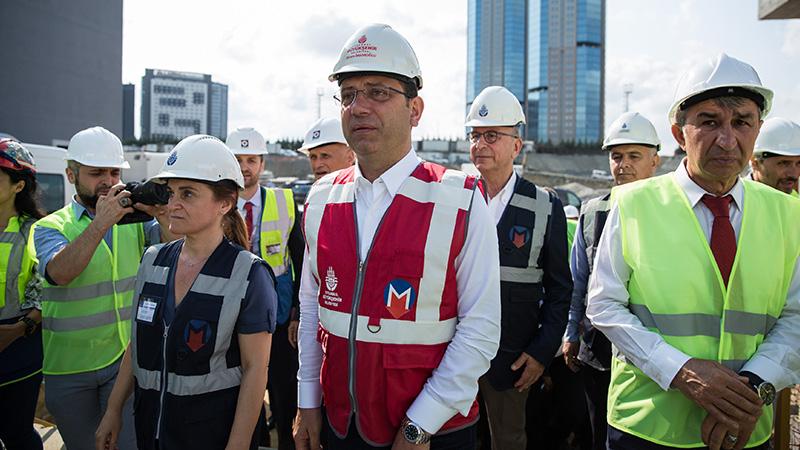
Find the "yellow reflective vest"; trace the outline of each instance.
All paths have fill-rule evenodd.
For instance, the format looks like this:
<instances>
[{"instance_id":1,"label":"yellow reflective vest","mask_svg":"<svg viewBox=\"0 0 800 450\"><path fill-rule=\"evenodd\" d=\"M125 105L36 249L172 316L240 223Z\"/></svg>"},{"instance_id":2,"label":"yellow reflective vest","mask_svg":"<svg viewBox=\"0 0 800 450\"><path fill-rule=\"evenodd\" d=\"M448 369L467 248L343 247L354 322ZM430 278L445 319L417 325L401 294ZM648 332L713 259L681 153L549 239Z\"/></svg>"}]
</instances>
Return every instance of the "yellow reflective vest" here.
<instances>
[{"instance_id":1,"label":"yellow reflective vest","mask_svg":"<svg viewBox=\"0 0 800 450\"><path fill-rule=\"evenodd\" d=\"M800 202L756 182L744 180L744 205L736 255L728 286L724 284L706 237L684 193L675 181L673 173L614 189L612 197L618 206L624 259L632 270L628 285L630 309L648 329L661 335L668 344L692 357L717 361L737 371L752 357L782 312L800 249ZM707 413L675 388L665 391L639 369L618 357L613 359L608 402L608 423L618 429L661 445L677 447L703 447L700 428ZM772 426L772 407L765 407L747 446L759 445L769 439Z\"/></svg>"},{"instance_id":2,"label":"yellow reflective vest","mask_svg":"<svg viewBox=\"0 0 800 450\"><path fill-rule=\"evenodd\" d=\"M292 190L288 189L271 189L262 187L262 215L260 228L259 245L260 255L271 267L276 277L280 276L287 272L291 264L288 246L289 235L294 225L295 217L295 207Z\"/></svg>"},{"instance_id":3,"label":"yellow reflective vest","mask_svg":"<svg viewBox=\"0 0 800 450\"><path fill-rule=\"evenodd\" d=\"M113 252L102 239L86 268L69 284L62 286L45 283L42 295L42 334L44 354L43 371L48 375L80 373L99 369L108 366L121 356L129 342L132 297L136 275L144 247L144 233L142 223L112 227ZM85 214L76 219L73 204L68 205L35 223L33 233L38 226L58 230L72 243L92 222ZM36 254L32 238L29 243L31 253Z\"/></svg>"}]
</instances>

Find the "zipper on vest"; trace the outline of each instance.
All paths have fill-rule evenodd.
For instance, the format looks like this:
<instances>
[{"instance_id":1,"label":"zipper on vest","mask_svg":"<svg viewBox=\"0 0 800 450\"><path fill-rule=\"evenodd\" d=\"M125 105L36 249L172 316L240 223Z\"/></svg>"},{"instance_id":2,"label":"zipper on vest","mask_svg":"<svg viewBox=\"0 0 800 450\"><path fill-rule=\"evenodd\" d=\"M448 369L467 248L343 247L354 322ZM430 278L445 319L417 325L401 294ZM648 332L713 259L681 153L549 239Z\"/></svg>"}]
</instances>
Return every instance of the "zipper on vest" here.
<instances>
[{"instance_id":1,"label":"zipper on vest","mask_svg":"<svg viewBox=\"0 0 800 450\"><path fill-rule=\"evenodd\" d=\"M353 414L357 414L357 407L355 381L356 371L356 345L358 314L358 310L363 289L364 279L364 271L368 263L371 251L375 238L378 234L388 211L391 207L391 203L384 212L376 228L364 259L361 259L360 250L360 238L358 228L358 217L357 212L356 203L354 200L353 205L354 219L356 238L356 253L358 261L358 269L351 310L351 315L348 339L349 359L348 363L349 379L349 389L351 405Z\"/></svg>"},{"instance_id":2,"label":"zipper on vest","mask_svg":"<svg viewBox=\"0 0 800 450\"><path fill-rule=\"evenodd\" d=\"M161 378L162 376L161 390L159 404L159 411L156 430L156 440L159 440L160 433L162 422L165 396L167 389L166 353L168 331L170 326L165 324L163 335L162 350L162 363Z\"/></svg>"}]
</instances>

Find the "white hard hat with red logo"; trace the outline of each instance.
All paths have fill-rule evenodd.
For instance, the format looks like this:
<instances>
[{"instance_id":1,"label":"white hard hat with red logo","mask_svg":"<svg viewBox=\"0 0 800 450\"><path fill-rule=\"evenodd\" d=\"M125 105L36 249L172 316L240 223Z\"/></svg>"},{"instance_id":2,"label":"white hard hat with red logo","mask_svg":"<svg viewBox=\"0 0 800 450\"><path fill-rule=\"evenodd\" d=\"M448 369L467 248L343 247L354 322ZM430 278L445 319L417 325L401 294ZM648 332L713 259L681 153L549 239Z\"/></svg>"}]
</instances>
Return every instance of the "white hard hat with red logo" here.
<instances>
[{"instance_id":1,"label":"white hard hat with red logo","mask_svg":"<svg viewBox=\"0 0 800 450\"><path fill-rule=\"evenodd\" d=\"M161 171L151 179L156 183L165 183L169 179L185 179L203 181L215 183L224 180L229 180L235 182L239 189L244 189L244 181L240 166L233 153L222 141L215 137L207 135L192 135L183 139L175 146L162 167Z\"/></svg>"},{"instance_id":2,"label":"white hard hat with red logo","mask_svg":"<svg viewBox=\"0 0 800 450\"><path fill-rule=\"evenodd\" d=\"M421 89L423 84L419 63L414 50L406 39L388 25L382 24L371 24L357 30L346 42L334 67L333 71L329 77L330 82L339 80L348 73L373 72L390 75L399 75L415 82L417 89Z\"/></svg>"},{"instance_id":3,"label":"white hard hat with red logo","mask_svg":"<svg viewBox=\"0 0 800 450\"><path fill-rule=\"evenodd\" d=\"M71 138L67 149L66 160L72 160L87 166L103 168L115 168L126 169L131 168L129 164L124 158L124 154L122 144L118 137L103 127L96 126L78 132Z\"/></svg>"},{"instance_id":4,"label":"white hard hat with red logo","mask_svg":"<svg viewBox=\"0 0 800 450\"><path fill-rule=\"evenodd\" d=\"M322 118L318 120L307 130L303 144L299 151L308 155L309 150L328 144L339 143L348 145L343 133L341 121L338 117L330 117L328 118Z\"/></svg>"},{"instance_id":5,"label":"white hard hat with red logo","mask_svg":"<svg viewBox=\"0 0 800 450\"><path fill-rule=\"evenodd\" d=\"M489 86L482 90L475 98L471 106L465 122L465 127L517 126L519 124L526 124L526 119L520 102L507 88L500 86Z\"/></svg>"},{"instance_id":6,"label":"white hard hat with red logo","mask_svg":"<svg viewBox=\"0 0 800 450\"><path fill-rule=\"evenodd\" d=\"M251 127L239 127L228 135L225 143L232 152L236 155L261 155L267 153L266 142L265 138L257 131Z\"/></svg>"},{"instance_id":7,"label":"white hard hat with red logo","mask_svg":"<svg viewBox=\"0 0 800 450\"><path fill-rule=\"evenodd\" d=\"M734 96L748 98L754 101L760 107L762 119L767 116L771 108L773 96L773 91L764 87L757 73L753 67L746 63L731 57L723 52L715 57L701 64L695 66L683 74L677 85L673 104L669 112L669 119L672 124L677 123L677 113L703 101L722 96Z\"/></svg>"}]
</instances>

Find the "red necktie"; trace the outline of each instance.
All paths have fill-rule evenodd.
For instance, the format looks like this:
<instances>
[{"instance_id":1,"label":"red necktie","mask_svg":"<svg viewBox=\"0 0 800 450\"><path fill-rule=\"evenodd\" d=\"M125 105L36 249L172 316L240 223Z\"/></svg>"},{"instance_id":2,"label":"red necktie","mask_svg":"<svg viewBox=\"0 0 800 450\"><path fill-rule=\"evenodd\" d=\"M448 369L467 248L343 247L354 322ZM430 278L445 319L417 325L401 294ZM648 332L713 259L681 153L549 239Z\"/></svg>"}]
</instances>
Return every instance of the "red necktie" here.
<instances>
[{"instance_id":1,"label":"red necktie","mask_svg":"<svg viewBox=\"0 0 800 450\"><path fill-rule=\"evenodd\" d=\"M729 205L732 200L732 196L718 197L706 194L702 197L702 201L714 215L714 218L711 235L710 246L725 284L727 286L734 260L736 251L736 236L729 217Z\"/></svg>"},{"instance_id":2,"label":"red necktie","mask_svg":"<svg viewBox=\"0 0 800 450\"><path fill-rule=\"evenodd\" d=\"M247 201L244 206L246 212L245 216L245 220L247 228L248 233L248 237L252 237L253 233L253 202Z\"/></svg>"}]
</instances>

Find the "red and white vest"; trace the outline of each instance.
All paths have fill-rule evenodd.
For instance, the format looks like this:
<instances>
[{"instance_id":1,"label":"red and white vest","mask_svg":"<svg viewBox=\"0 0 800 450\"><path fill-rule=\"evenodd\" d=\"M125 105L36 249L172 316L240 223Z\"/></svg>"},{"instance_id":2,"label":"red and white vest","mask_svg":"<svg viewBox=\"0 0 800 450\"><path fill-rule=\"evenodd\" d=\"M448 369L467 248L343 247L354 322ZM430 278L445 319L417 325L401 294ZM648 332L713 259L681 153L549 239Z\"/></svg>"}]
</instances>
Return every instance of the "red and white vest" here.
<instances>
[{"instance_id":1,"label":"red and white vest","mask_svg":"<svg viewBox=\"0 0 800 450\"><path fill-rule=\"evenodd\" d=\"M441 361L456 329L458 296L456 283L455 260L463 248L476 179L423 161L402 184L382 219L364 263L359 263L355 202L354 168L348 168L319 180L309 193L304 215L304 225L311 270L319 285L319 339L323 350L321 381L329 423L338 436L346 436L353 416L361 436L372 445L383 446L391 444L408 409ZM441 431L461 428L477 421L477 403L473 402L468 416L457 414L442 427Z\"/></svg>"}]
</instances>

